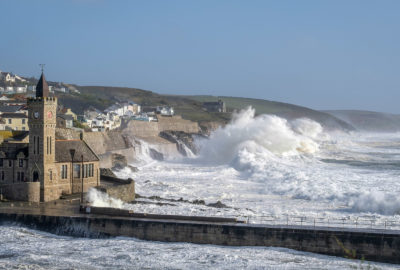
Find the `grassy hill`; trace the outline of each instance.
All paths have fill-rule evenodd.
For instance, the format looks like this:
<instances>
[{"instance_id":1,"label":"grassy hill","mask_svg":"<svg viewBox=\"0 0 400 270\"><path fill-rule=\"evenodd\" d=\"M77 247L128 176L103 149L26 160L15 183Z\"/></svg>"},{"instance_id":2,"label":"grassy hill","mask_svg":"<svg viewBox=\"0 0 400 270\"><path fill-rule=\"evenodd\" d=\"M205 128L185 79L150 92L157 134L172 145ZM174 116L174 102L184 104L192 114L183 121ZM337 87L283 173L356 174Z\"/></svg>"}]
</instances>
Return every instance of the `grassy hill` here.
<instances>
[{"instance_id":1,"label":"grassy hill","mask_svg":"<svg viewBox=\"0 0 400 270\"><path fill-rule=\"evenodd\" d=\"M176 114L182 115L183 118L199 122L217 121L225 123L229 121L231 117L231 113L211 113L207 112L202 109L202 103L206 101L214 101L221 99L226 103L228 112L235 110L245 109L249 106L254 107L257 114L274 114L289 119L305 117L312 119L322 124L325 128L332 129L352 130L354 128L345 122L327 113L313 110L308 108L285 103L256 99L233 97L199 96L162 95L151 91L133 88L94 86L76 86L82 94L57 94L62 104L69 107L78 114L82 114L85 109L92 106L102 110L116 102L129 101L133 101L144 106L149 106L166 105L174 107Z\"/></svg>"},{"instance_id":2,"label":"grassy hill","mask_svg":"<svg viewBox=\"0 0 400 270\"><path fill-rule=\"evenodd\" d=\"M234 97L229 97L221 96L217 97L213 96L188 96L186 97L200 102L223 100L226 104L228 112L229 111L244 109L251 106L255 109L257 114L273 114L290 120L304 117L309 118L322 124L325 128L332 129L336 129L353 130L354 128L346 122L335 117L327 113L314 110L304 107L286 103L258 99Z\"/></svg>"}]
</instances>

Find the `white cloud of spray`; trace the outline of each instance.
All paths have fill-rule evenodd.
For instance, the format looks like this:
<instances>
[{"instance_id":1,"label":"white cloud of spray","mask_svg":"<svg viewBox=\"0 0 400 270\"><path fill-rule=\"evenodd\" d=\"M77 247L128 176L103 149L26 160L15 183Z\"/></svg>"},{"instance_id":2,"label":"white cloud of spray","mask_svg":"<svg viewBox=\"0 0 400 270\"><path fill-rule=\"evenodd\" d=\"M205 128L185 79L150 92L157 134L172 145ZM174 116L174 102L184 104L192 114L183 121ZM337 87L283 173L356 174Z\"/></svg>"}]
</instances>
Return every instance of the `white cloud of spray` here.
<instances>
[{"instance_id":1,"label":"white cloud of spray","mask_svg":"<svg viewBox=\"0 0 400 270\"><path fill-rule=\"evenodd\" d=\"M255 109L249 108L233 115L232 121L224 127L216 130L207 141L202 141L200 155L200 159L215 164L225 164L238 159L245 152L256 155L275 156L280 157L297 155L302 154L311 154L317 152L319 148L318 144L314 139L322 132L322 128L320 124L309 119L299 119L290 123L287 120L274 115L265 115L255 116Z\"/></svg>"},{"instance_id":2,"label":"white cloud of spray","mask_svg":"<svg viewBox=\"0 0 400 270\"><path fill-rule=\"evenodd\" d=\"M125 204L123 201L109 196L109 195L94 188L90 188L86 195L86 199L89 203L91 206L100 207L101 207L124 208Z\"/></svg>"}]
</instances>

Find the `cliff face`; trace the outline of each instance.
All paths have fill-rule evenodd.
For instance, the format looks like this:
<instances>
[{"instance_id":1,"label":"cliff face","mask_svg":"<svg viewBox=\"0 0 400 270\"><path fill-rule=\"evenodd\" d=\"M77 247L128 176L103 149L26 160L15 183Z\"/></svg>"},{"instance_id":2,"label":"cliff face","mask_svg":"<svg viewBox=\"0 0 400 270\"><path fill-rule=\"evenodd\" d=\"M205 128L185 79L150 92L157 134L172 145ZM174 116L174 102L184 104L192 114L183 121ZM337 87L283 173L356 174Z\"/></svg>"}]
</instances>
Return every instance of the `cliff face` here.
<instances>
[{"instance_id":1,"label":"cliff face","mask_svg":"<svg viewBox=\"0 0 400 270\"><path fill-rule=\"evenodd\" d=\"M179 148L180 144L175 141L160 137L160 132L169 131L180 132L181 136L186 133L191 134L197 134L201 132L198 123L183 119L179 116L168 117L158 116L158 122L130 121L124 124L121 130L110 131L106 132L82 132L82 139L87 143L100 158L100 166L104 168L111 168L113 166L113 157L117 154L125 157L128 163L135 161L137 157L143 150L144 146L142 142L146 143L150 146L149 150L151 155L159 158L167 156L179 155ZM79 139L81 136L80 132L70 129L62 129L58 128L56 132L57 139Z\"/></svg>"}]
</instances>

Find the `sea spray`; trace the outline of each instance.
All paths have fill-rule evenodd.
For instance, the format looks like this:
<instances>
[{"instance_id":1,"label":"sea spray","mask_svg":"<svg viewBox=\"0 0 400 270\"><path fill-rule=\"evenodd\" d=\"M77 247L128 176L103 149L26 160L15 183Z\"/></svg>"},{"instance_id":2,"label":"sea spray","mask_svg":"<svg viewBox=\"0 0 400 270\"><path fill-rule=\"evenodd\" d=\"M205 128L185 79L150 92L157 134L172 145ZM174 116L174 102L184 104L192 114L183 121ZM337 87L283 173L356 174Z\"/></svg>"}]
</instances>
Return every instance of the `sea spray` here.
<instances>
[{"instance_id":1,"label":"sea spray","mask_svg":"<svg viewBox=\"0 0 400 270\"><path fill-rule=\"evenodd\" d=\"M314 140L318 135L322 133L322 128L317 122L307 119L300 119L295 121L291 124L285 119L272 115L265 115L255 116L255 110L251 107L234 114L232 120L228 125L213 132L208 140L202 140L199 142L200 146L200 152L199 159L205 162L213 164L227 164L233 161L240 162L240 153L246 152L254 154L255 159L259 156L266 157L277 156L281 157L298 155L303 154L313 154L319 150L318 142Z\"/></svg>"},{"instance_id":2,"label":"sea spray","mask_svg":"<svg viewBox=\"0 0 400 270\"><path fill-rule=\"evenodd\" d=\"M109 195L94 188L90 188L86 195L86 200L88 201L91 206L100 207L123 208L124 208L125 204L123 201L109 196Z\"/></svg>"}]
</instances>

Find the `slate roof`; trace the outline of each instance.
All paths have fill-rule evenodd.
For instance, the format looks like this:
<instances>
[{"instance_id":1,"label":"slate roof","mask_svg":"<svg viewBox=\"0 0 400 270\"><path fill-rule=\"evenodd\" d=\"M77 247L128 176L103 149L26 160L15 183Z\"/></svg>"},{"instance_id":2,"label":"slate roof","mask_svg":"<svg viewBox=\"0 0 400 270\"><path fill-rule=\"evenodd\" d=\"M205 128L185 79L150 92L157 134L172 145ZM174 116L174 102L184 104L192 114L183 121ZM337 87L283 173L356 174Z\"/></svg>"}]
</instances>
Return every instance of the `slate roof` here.
<instances>
[{"instance_id":1,"label":"slate roof","mask_svg":"<svg viewBox=\"0 0 400 270\"><path fill-rule=\"evenodd\" d=\"M49 87L45 78L44 74L42 73L40 78L36 87L36 97L48 97L49 95Z\"/></svg>"},{"instance_id":2,"label":"slate roof","mask_svg":"<svg viewBox=\"0 0 400 270\"><path fill-rule=\"evenodd\" d=\"M4 152L6 158L11 159L16 159L19 153L22 152L24 153L25 157L28 157L29 153L29 144L25 143L3 143L0 148L0 151Z\"/></svg>"},{"instance_id":3,"label":"slate roof","mask_svg":"<svg viewBox=\"0 0 400 270\"><path fill-rule=\"evenodd\" d=\"M55 145L55 156L56 162L71 162L70 149L75 149L74 162L82 162L81 156L83 155L83 161L86 162L95 161L99 161L98 157L84 141L80 140L56 140Z\"/></svg>"},{"instance_id":4,"label":"slate roof","mask_svg":"<svg viewBox=\"0 0 400 270\"><path fill-rule=\"evenodd\" d=\"M65 120L68 120L73 121L73 119L72 115L58 114L57 117L59 117Z\"/></svg>"},{"instance_id":5,"label":"slate roof","mask_svg":"<svg viewBox=\"0 0 400 270\"><path fill-rule=\"evenodd\" d=\"M29 118L23 113L4 113L0 116L3 118Z\"/></svg>"},{"instance_id":6,"label":"slate roof","mask_svg":"<svg viewBox=\"0 0 400 270\"><path fill-rule=\"evenodd\" d=\"M23 108L23 106L22 105L12 106L8 106L0 105L0 112L6 113L10 113L12 112L14 113Z\"/></svg>"}]
</instances>

